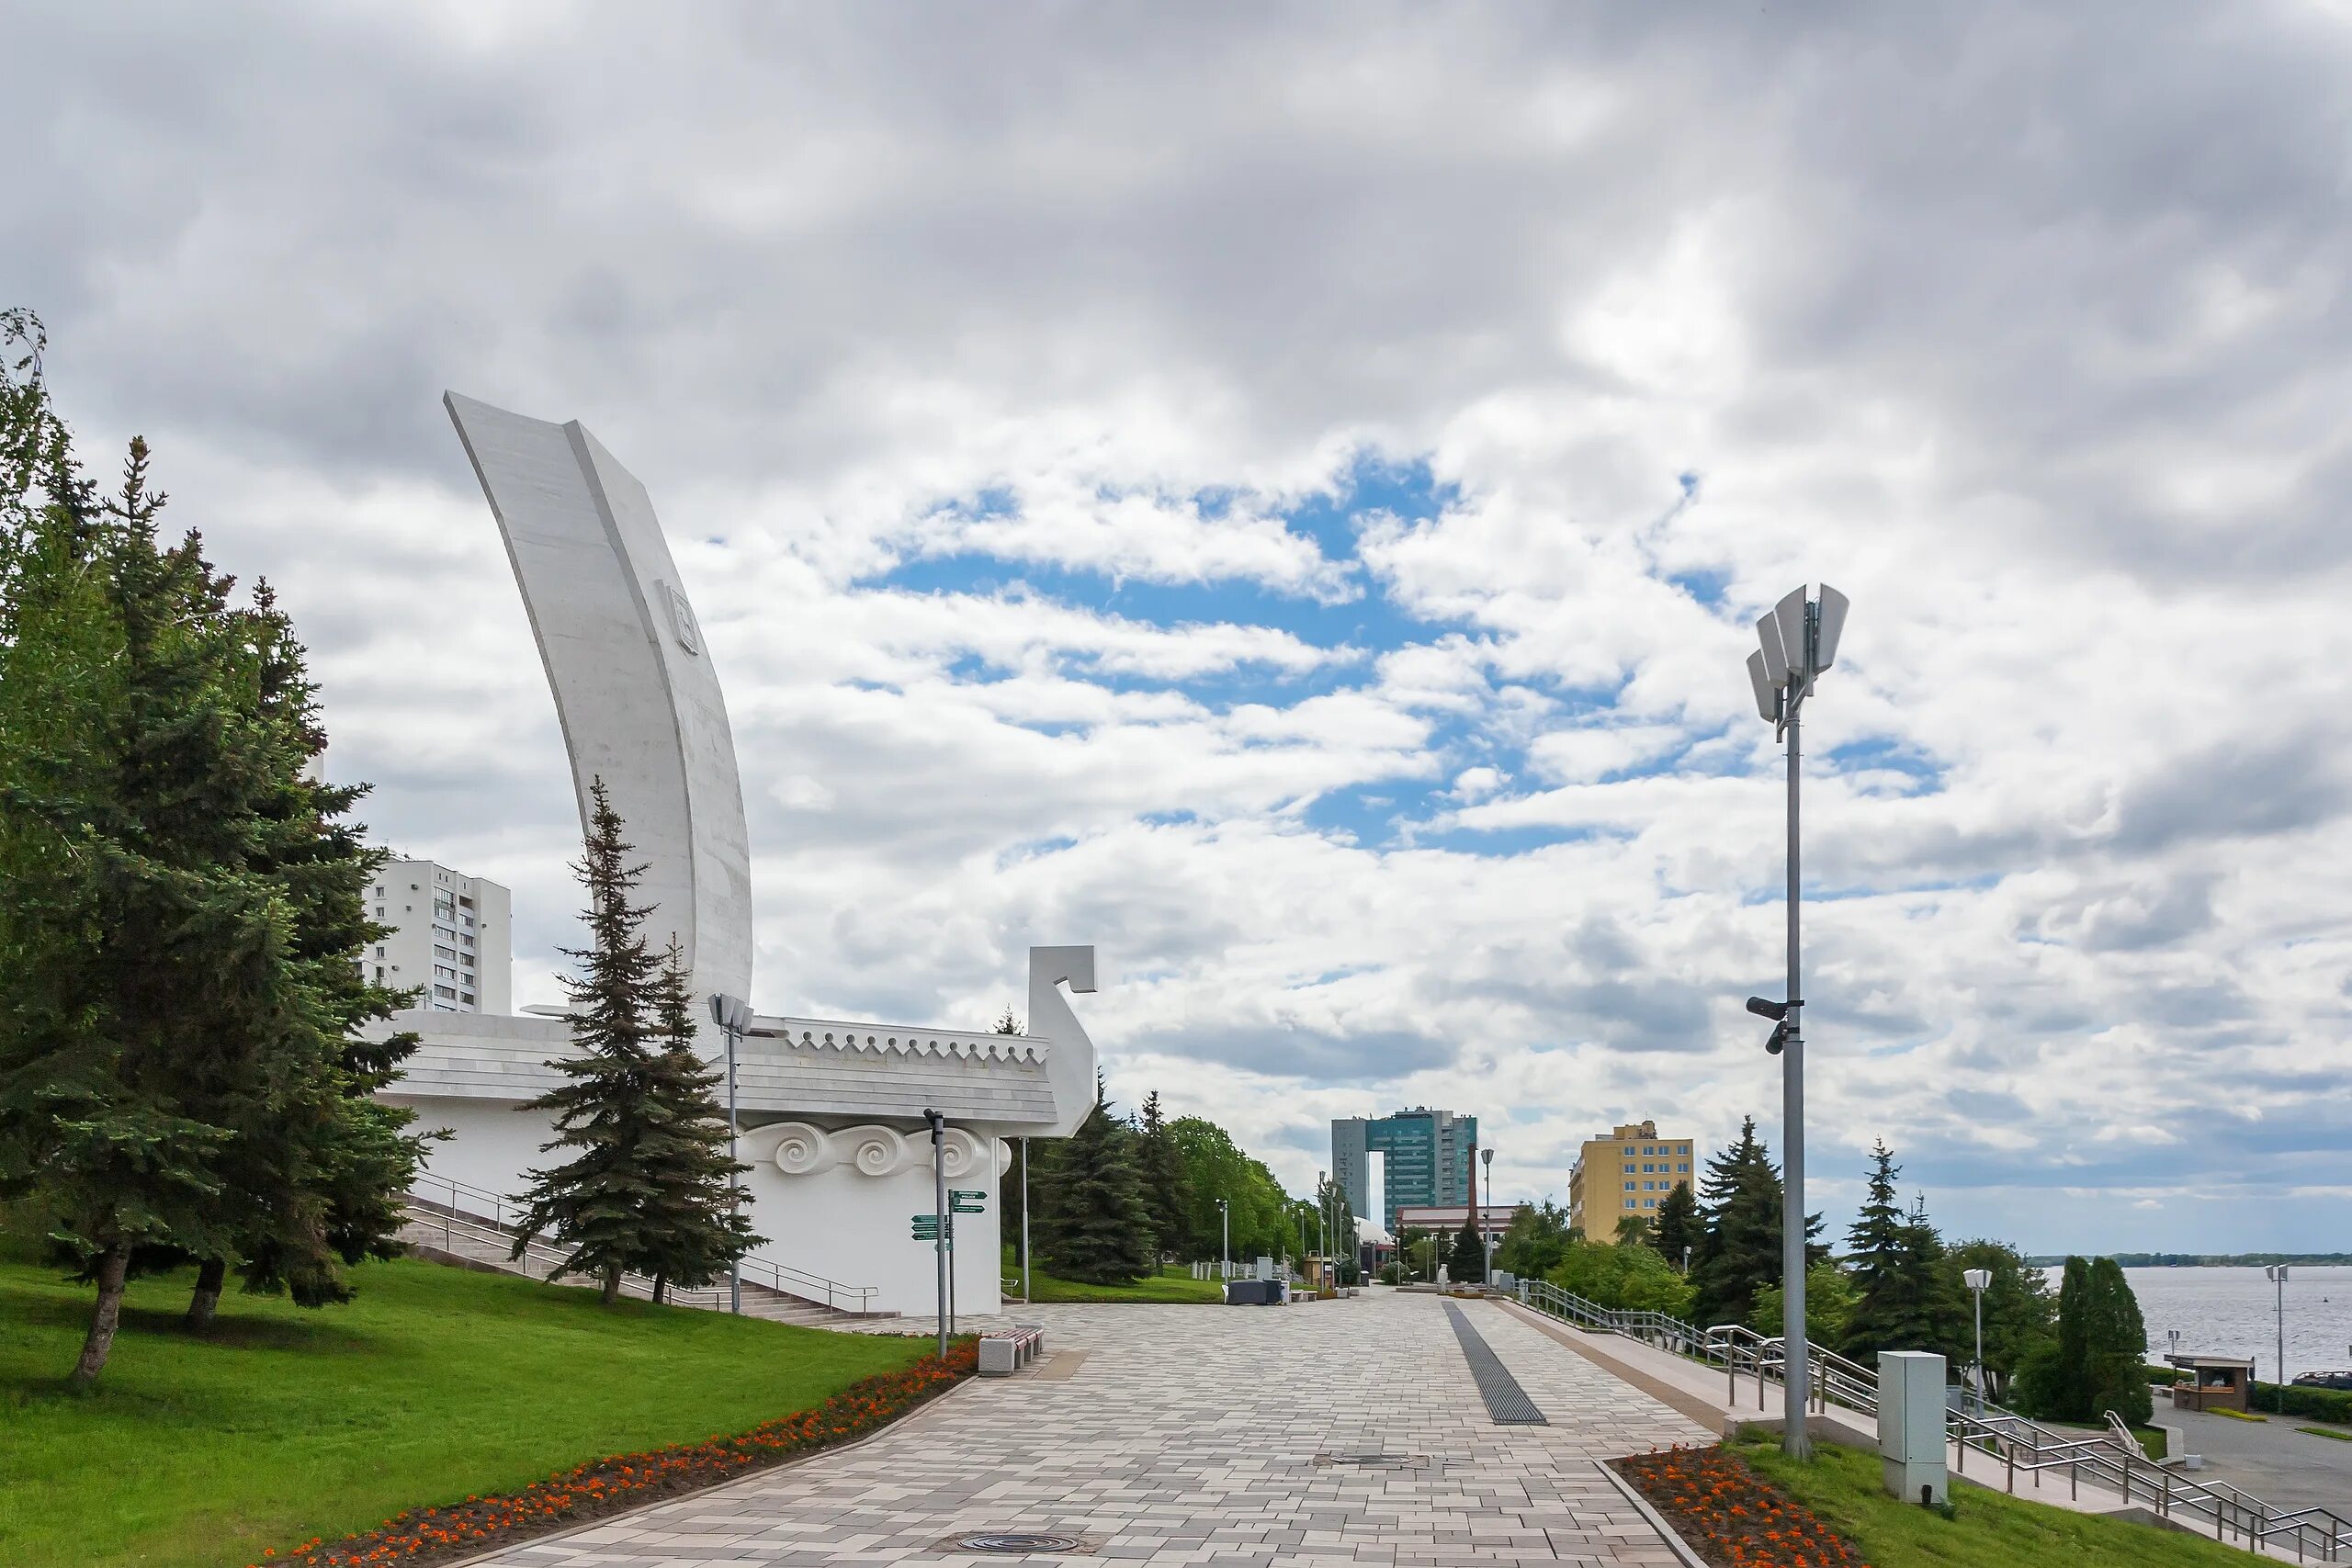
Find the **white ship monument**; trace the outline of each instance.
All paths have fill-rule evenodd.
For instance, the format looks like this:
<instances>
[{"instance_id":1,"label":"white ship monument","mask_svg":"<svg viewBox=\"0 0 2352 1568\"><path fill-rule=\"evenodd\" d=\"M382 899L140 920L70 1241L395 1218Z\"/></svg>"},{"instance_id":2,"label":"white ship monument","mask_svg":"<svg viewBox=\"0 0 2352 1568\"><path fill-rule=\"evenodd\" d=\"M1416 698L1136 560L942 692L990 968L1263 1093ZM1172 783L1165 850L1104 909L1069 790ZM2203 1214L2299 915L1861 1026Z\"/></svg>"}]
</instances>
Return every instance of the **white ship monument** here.
<instances>
[{"instance_id":1,"label":"white ship monument","mask_svg":"<svg viewBox=\"0 0 2352 1568\"><path fill-rule=\"evenodd\" d=\"M1027 1033L1012 1035L871 1021L752 1014L735 1063L744 1202L763 1244L743 1263L745 1309L784 1318L842 1311L928 1315L934 1310L934 1251L910 1238L910 1217L933 1211L936 1179L926 1110L946 1120L937 1158L951 1188L985 1190L981 1213L957 1216L953 1280L959 1314L1001 1313L999 1178L1011 1157L1008 1140L1069 1135L1094 1103L1096 1050L1062 993L1094 990L1092 948L1030 948ZM591 779L602 778L645 872L639 897L652 909L643 930L657 949L676 936L700 995L754 998L752 881L742 794L721 686L646 491L582 425L533 420L452 393L444 399L506 544L556 704L584 822ZM413 1238L484 1258L497 1249L552 1130L547 1114L520 1109L559 1081L546 1063L572 1050L561 1019L535 1011L511 1016L417 1010L397 1015L387 1027L415 1032L423 1043L387 1097L419 1111L421 1128L445 1131L415 1190ZM703 1024L704 1054L716 1063L727 1047L717 1025Z\"/></svg>"}]
</instances>

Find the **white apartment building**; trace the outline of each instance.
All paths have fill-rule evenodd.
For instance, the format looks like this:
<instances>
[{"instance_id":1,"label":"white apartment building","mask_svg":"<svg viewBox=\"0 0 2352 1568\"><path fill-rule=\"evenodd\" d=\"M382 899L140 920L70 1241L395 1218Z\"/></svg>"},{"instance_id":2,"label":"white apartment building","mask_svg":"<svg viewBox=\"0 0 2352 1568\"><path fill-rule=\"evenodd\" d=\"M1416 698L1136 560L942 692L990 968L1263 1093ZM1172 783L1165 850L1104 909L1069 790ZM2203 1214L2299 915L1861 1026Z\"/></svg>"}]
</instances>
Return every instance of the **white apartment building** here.
<instances>
[{"instance_id":1,"label":"white apartment building","mask_svg":"<svg viewBox=\"0 0 2352 1568\"><path fill-rule=\"evenodd\" d=\"M511 894L505 886L448 869L430 861L391 860L381 868L368 887L368 911L375 921L396 929L361 952L362 973L376 982L395 988L414 988L417 1008L440 1011L511 1014Z\"/></svg>"}]
</instances>

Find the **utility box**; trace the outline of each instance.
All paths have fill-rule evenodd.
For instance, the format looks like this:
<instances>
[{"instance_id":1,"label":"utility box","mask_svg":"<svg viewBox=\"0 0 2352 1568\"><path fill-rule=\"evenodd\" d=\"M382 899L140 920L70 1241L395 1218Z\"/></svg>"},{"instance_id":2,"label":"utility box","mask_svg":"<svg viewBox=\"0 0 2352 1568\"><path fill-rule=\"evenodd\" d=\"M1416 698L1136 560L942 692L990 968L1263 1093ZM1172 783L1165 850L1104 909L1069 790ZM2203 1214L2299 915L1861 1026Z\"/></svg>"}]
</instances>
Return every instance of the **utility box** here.
<instances>
[{"instance_id":1,"label":"utility box","mask_svg":"<svg viewBox=\"0 0 2352 1568\"><path fill-rule=\"evenodd\" d=\"M1913 1351L1882 1351L1879 1355L1878 1402L1878 1436L1884 1483L1889 1493L1908 1502L1941 1504L1949 1497L1946 1450L1946 1360L1941 1355Z\"/></svg>"},{"instance_id":2,"label":"utility box","mask_svg":"<svg viewBox=\"0 0 2352 1568\"><path fill-rule=\"evenodd\" d=\"M1268 1281L1276 1279L1275 1260L1270 1256L1261 1256L1256 1259L1255 1269L1255 1278L1261 1281Z\"/></svg>"}]
</instances>

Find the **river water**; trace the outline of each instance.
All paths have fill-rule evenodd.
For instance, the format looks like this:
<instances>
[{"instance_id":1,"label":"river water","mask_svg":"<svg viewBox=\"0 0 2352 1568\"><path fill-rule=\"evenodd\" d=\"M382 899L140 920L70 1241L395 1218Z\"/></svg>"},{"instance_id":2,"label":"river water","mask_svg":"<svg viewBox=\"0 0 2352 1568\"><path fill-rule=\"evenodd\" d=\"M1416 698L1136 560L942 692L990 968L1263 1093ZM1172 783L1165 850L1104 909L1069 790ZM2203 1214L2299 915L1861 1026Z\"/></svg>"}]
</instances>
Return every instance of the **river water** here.
<instances>
[{"instance_id":1,"label":"river water","mask_svg":"<svg viewBox=\"0 0 2352 1568\"><path fill-rule=\"evenodd\" d=\"M2253 1357L2260 1381L2278 1382L2276 1288L2258 1267L2127 1268L2125 1275L2135 1293L2150 1337L2150 1359L2159 1362L2171 1345L2168 1331L2178 1329L2180 1351ZM2298 1266L2292 1266L2284 1292L2285 1357L2290 1373L2352 1368L2352 1267ZM2054 1292L2061 1270L2048 1270Z\"/></svg>"}]
</instances>

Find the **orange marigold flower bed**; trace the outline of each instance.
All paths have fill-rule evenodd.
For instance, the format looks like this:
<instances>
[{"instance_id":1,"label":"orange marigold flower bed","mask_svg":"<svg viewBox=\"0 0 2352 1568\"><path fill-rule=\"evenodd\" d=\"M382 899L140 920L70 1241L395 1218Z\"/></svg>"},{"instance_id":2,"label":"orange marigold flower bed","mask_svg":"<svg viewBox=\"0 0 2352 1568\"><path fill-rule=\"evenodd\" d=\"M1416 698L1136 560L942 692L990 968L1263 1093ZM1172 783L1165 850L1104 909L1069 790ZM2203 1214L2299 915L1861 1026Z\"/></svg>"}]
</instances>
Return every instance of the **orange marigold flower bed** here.
<instances>
[{"instance_id":1,"label":"orange marigold flower bed","mask_svg":"<svg viewBox=\"0 0 2352 1568\"><path fill-rule=\"evenodd\" d=\"M1807 1509L1758 1476L1741 1457L1720 1446L1698 1448L1680 1446L1615 1461L1615 1467L1679 1533L1686 1543L1717 1568L1869 1568L1861 1555Z\"/></svg>"},{"instance_id":2,"label":"orange marigold flower bed","mask_svg":"<svg viewBox=\"0 0 2352 1568\"><path fill-rule=\"evenodd\" d=\"M271 1549L254 1568L367 1568L395 1562L418 1568L510 1544L723 1482L798 1455L861 1438L975 1372L978 1345L968 1338L952 1345L945 1361L930 1355L903 1371L864 1378L812 1409L793 1413L736 1434L604 1459L553 1474L511 1495L469 1495L462 1502L407 1511L369 1529L331 1543L316 1538L287 1550Z\"/></svg>"}]
</instances>

